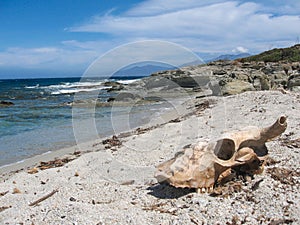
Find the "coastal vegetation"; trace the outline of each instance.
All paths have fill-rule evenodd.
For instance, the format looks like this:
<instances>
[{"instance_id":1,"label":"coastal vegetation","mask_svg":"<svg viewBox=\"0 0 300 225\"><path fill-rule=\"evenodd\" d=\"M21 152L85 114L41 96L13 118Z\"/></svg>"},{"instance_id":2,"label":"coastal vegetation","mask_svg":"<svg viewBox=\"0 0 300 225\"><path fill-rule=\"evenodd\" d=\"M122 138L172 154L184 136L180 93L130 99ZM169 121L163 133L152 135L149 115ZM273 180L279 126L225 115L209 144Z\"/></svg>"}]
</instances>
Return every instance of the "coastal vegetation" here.
<instances>
[{"instance_id":1,"label":"coastal vegetation","mask_svg":"<svg viewBox=\"0 0 300 225\"><path fill-rule=\"evenodd\" d=\"M251 56L245 58L239 59L239 61L244 62L251 62L255 61L256 62L260 61L267 62L277 62L281 61L294 62L300 61L300 44L293 45L295 46L284 48L277 48L267 51L261 53L257 55Z\"/></svg>"}]
</instances>

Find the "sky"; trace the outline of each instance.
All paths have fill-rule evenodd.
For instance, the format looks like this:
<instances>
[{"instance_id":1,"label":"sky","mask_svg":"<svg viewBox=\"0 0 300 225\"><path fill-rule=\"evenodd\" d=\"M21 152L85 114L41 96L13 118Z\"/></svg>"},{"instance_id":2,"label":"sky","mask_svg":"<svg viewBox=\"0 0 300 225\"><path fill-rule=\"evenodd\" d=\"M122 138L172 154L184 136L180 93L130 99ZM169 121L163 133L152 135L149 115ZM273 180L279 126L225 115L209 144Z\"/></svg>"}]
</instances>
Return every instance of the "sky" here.
<instances>
[{"instance_id":1,"label":"sky","mask_svg":"<svg viewBox=\"0 0 300 225\"><path fill-rule=\"evenodd\" d=\"M204 59L224 54L230 54L247 53L254 54L274 48L291 46L299 42L300 32L300 0L268 0L264 1L256 0L238 0L234 1L218 0L147 0L143 1L133 0L36 0L0 0L0 78L49 77L81 76L95 60L118 47L147 40L165 41L179 45L193 52ZM154 45L152 50L160 53L159 45ZM131 51L128 51L126 57L130 57ZM114 60L118 60L117 56Z\"/></svg>"}]
</instances>

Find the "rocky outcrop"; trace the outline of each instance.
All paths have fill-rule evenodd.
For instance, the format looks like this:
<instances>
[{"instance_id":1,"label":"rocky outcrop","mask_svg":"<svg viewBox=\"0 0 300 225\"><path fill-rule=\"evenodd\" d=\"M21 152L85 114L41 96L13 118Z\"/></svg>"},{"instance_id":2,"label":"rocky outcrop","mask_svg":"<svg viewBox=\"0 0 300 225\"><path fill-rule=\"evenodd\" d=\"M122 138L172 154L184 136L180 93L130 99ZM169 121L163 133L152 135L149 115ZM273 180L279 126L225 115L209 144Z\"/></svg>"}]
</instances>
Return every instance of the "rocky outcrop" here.
<instances>
[{"instance_id":1,"label":"rocky outcrop","mask_svg":"<svg viewBox=\"0 0 300 225\"><path fill-rule=\"evenodd\" d=\"M212 95L224 95L237 94L245 91L282 89L283 88L296 91L300 89L300 80L299 76L300 72L300 44L288 48L276 49L264 52L258 55L235 60L236 61L224 60L215 61L206 64L183 67L178 69L157 72L148 77L126 86L123 89L135 93L134 90L142 90L159 93L166 92L174 92L180 90L198 92L209 90Z\"/></svg>"},{"instance_id":2,"label":"rocky outcrop","mask_svg":"<svg viewBox=\"0 0 300 225\"><path fill-rule=\"evenodd\" d=\"M241 93L247 91L275 90L279 88L283 88L295 91L300 91L300 62L271 62L255 61L251 62L231 61L217 61L206 64L183 67L176 70L163 71L155 73L150 76L126 85L122 85L116 82L111 82L104 84L111 87L110 91L122 91L116 93L131 93L131 95L125 94L109 99L112 102L123 102L141 99L143 101L146 96L158 96L161 98L174 94L191 92L206 95L208 94L221 96L224 95L231 95ZM144 93L143 97L139 97L140 93Z\"/></svg>"},{"instance_id":3,"label":"rocky outcrop","mask_svg":"<svg viewBox=\"0 0 300 225\"><path fill-rule=\"evenodd\" d=\"M225 96L228 95L232 95L237 94L248 91L254 91L255 89L252 84L251 84L248 82L239 80L235 80L230 82L229 82L224 85L220 90L221 90L221 94Z\"/></svg>"},{"instance_id":4,"label":"rocky outcrop","mask_svg":"<svg viewBox=\"0 0 300 225\"><path fill-rule=\"evenodd\" d=\"M246 91L259 90L270 90L280 88L285 88L291 90L299 90L299 76L296 74L300 74L300 62L253 62L227 61L217 61L202 65L179 68L181 69L179 70L166 71L154 74L152 75L157 77L163 77L175 83L181 87L187 89L192 88L193 91L202 91L204 87L209 87L213 95L227 95L240 93Z\"/></svg>"},{"instance_id":5,"label":"rocky outcrop","mask_svg":"<svg viewBox=\"0 0 300 225\"><path fill-rule=\"evenodd\" d=\"M7 101L0 101L0 107L7 107L12 106L15 104L13 102Z\"/></svg>"},{"instance_id":6,"label":"rocky outcrop","mask_svg":"<svg viewBox=\"0 0 300 225\"><path fill-rule=\"evenodd\" d=\"M110 92L119 91L123 89L124 89L124 85L118 82L112 81L108 81L107 83L106 81L103 85L103 86L107 87L111 87L106 91Z\"/></svg>"},{"instance_id":7,"label":"rocky outcrop","mask_svg":"<svg viewBox=\"0 0 300 225\"><path fill-rule=\"evenodd\" d=\"M122 92L119 93L119 94L112 98L108 99L108 102L114 101L125 102L136 100L138 100L143 99L140 96L132 93Z\"/></svg>"},{"instance_id":8,"label":"rocky outcrop","mask_svg":"<svg viewBox=\"0 0 300 225\"><path fill-rule=\"evenodd\" d=\"M293 74L295 75L291 75L288 79L287 85L288 89L296 91L300 91L300 74Z\"/></svg>"}]
</instances>

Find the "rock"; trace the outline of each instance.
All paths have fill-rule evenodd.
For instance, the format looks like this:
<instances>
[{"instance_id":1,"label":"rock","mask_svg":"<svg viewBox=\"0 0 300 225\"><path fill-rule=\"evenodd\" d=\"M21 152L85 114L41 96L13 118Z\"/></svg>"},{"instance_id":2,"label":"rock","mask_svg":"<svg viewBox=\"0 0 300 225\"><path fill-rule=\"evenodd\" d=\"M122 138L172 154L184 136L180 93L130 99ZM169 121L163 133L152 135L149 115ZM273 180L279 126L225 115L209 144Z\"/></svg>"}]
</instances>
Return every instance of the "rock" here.
<instances>
[{"instance_id":1,"label":"rock","mask_svg":"<svg viewBox=\"0 0 300 225\"><path fill-rule=\"evenodd\" d=\"M124 87L122 84L118 86L114 86L107 90L108 92L119 91L123 90L124 88Z\"/></svg>"},{"instance_id":2,"label":"rock","mask_svg":"<svg viewBox=\"0 0 300 225\"><path fill-rule=\"evenodd\" d=\"M299 90L300 84L300 74L293 74L295 75L291 75L288 79L288 81L287 85L288 89L293 90Z\"/></svg>"},{"instance_id":3,"label":"rock","mask_svg":"<svg viewBox=\"0 0 300 225\"><path fill-rule=\"evenodd\" d=\"M253 86L255 89L256 90L270 90L270 87L271 85L267 75L266 75L262 73L260 73L254 72L251 76L253 81L252 82ZM272 76L274 76L273 74Z\"/></svg>"},{"instance_id":4,"label":"rock","mask_svg":"<svg viewBox=\"0 0 300 225\"><path fill-rule=\"evenodd\" d=\"M270 83L267 78L268 77L264 76L260 78L261 91L262 90L270 90Z\"/></svg>"},{"instance_id":5,"label":"rock","mask_svg":"<svg viewBox=\"0 0 300 225\"><path fill-rule=\"evenodd\" d=\"M161 75L163 76L156 76L150 77L147 79L145 79L145 83L143 84L146 89L149 90L157 88L166 88L170 89L173 88L177 88L178 86L178 84L170 79L169 76Z\"/></svg>"},{"instance_id":6,"label":"rock","mask_svg":"<svg viewBox=\"0 0 300 225\"><path fill-rule=\"evenodd\" d=\"M261 90L261 85L260 80L261 79L257 78L253 80L253 86L255 89L256 90Z\"/></svg>"},{"instance_id":7,"label":"rock","mask_svg":"<svg viewBox=\"0 0 300 225\"><path fill-rule=\"evenodd\" d=\"M213 97L214 96L218 96L222 94L221 92L221 88L218 81L214 80L212 80L208 85L212 92Z\"/></svg>"},{"instance_id":8,"label":"rock","mask_svg":"<svg viewBox=\"0 0 300 225\"><path fill-rule=\"evenodd\" d=\"M141 98L141 97L135 94L130 93L126 92L122 92L120 93L116 96L114 97L116 98L110 101L119 101L126 102L136 100L140 100Z\"/></svg>"},{"instance_id":9,"label":"rock","mask_svg":"<svg viewBox=\"0 0 300 225\"><path fill-rule=\"evenodd\" d=\"M276 70L269 64L268 64L263 68L260 70L267 75L271 74Z\"/></svg>"},{"instance_id":10,"label":"rock","mask_svg":"<svg viewBox=\"0 0 300 225\"><path fill-rule=\"evenodd\" d=\"M229 75L230 77L235 79L244 81L249 82L249 76L247 74L241 73L235 71L233 72Z\"/></svg>"},{"instance_id":11,"label":"rock","mask_svg":"<svg viewBox=\"0 0 300 225\"><path fill-rule=\"evenodd\" d=\"M287 80L287 74L285 72L281 71L276 71L276 73L275 71L273 75L274 79L285 79L286 78Z\"/></svg>"},{"instance_id":12,"label":"rock","mask_svg":"<svg viewBox=\"0 0 300 225\"><path fill-rule=\"evenodd\" d=\"M300 62L293 62L291 65L291 69L294 70L298 70L299 72L300 68Z\"/></svg>"},{"instance_id":13,"label":"rock","mask_svg":"<svg viewBox=\"0 0 300 225\"><path fill-rule=\"evenodd\" d=\"M287 79L272 79L271 82L271 86L273 89L281 87L286 87L287 85Z\"/></svg>"},{"instance_id":14,"label":"rock","mask_svg":"<svg viewBox=\"0 0 300 225\"><path fill-rule=\"evenodd\" d=\"M221 69L222 70L217 70L213 71L213 75L226 75L227 73L225 70Z\"/></svg>"},{"instance_id":15,"label":"rock","mask_svg":"<svg viewBox=\"0 0 300 225\"><path fill-rule=\"evenodd\" d=\"M15 104L13 102L7 101L0 101L0 107L7 107L12 106Z\"/></svg>"},{"instance_id":16,"label":"rock","mask_svg":"<svg viewBox=\"0 0 300 225\"><path fill-rule=\"evenodd\" d=\"M121 85L121 83L114 81L108 81L104 83L103 86L108 87L110 86L113 87Z\"/></svg>"},{"instance_id":17,"label":"rock","mask_svg":"<svg viewBox=\"0 0 300 225\"><path fill-rule=\"evenodd\" d=\"M228 83L226 83L222 88L221 86L221 91L222 95L232 95L237 94L248 91L254 91L255 89L250 83L243 81L237 80L235 80Z\"/></svg>"},{"instance_id":18,"label":"rock","mask_svg":"<svg viewBox=\"0 0 300 225\"><path fill-rule=\"evenodd\" d=\"M106 82L102 85L106 87L112 87L106 91L110 92L115 91L119 91L124 89L124 85L120 83L113 81L110 81Z\"/></svg>"},{"instance_id":19,"label":"rock","mask_svg":"<svg viewBox=\"0 0 300 225\"><path fill-rule=\"evenodd\" d=\"M182 69L178 69L176 70L170 71L172 75L176 76L180 76L186 73L183 72L185 71L180 70Z\"/></svg>"},{"instance_id":20,"label":"rock","mask_svg":"<svg viewBox=\"0 0 300 225\"><path fill-rule=\"evenodd\" d=\"M286 76L287 75L288 75L292 69L292 68L289 64L285 64L284 66L283 64L283 70Z\"/></svg>"},{"instance_id":21,"label":"rock","mask_svg":"<svg viewBox=\"0 0 300 225\"><path fill-rule=\"evenodd\" d=\"M145 101L154 102L159 102L163 100L164 99L159 98L161 97L153 96L149 96L144 98Z\"/></svg>"},{"instance_id":22,"label":"rock","mask_svg":"<svg viewBox=\"0 0 300 225\"><path fill-rule=\"evenodd\" d=\"M113 97L109 97L111 98L108 98L107 102L111 102L115 101L115 98Z\"/></svg>"},{"instance_id":23,"label":"rock","mask_svg":"<svg viewBox=\"0 0 300 225\"><path fill-rule=\"evenodd\" d=\"M198 83L193 77L189 76L181 76L179 77L173 77L172 80L174 82L180 86L180 87L187 88L192 88L199 87L199 84Z\"/></svg>"}]
</instances>

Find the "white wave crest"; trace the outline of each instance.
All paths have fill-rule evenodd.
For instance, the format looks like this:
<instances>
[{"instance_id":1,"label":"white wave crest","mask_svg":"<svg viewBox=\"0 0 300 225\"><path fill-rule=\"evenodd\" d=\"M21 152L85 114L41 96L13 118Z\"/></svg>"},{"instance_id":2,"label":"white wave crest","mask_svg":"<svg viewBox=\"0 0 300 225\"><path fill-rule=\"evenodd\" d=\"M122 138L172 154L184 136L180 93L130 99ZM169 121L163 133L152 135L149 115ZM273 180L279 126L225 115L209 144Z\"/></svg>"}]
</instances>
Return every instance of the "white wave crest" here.
<instances>
[{"instance_id":1,"label":"white wave crest","mask_svg":"<svg viewBox=\"0 0 300 225\"><path fill-rule=\"evenodd\" d=\"M39 88L39 84L38 84L34 86L27 86L24 88L28 89L32 89Z\"/></svg>"},{"instance_id":2,"label":"white wave crest","mask_svg":"<svg viewBox=\"0 0 300 225\"><path fill-rule=\"evenodd\" d=\"M118 83L124 84L127 85L125 84L130 84L139 80L141 79L134 79L132 80L117 80Z\"/></svg>"},{"instance_id":3,"label":"white wave crest","mask_svg":"<svg viewBox=\"0 0 300 225\"><path fill-rule=\"evenodd\" d=\"M93 87L101 86L103 83L103 81L99 82L82 82L66 83L54 85L52 85L44 87L42 88L52 89L56 89L71 88L86 87L84 88Z\"/></svg>"},{"instance_id":4,"label":"white wave crest","mask_svg":"<svg viewBox=\"0 0 300 225\"><path fill-rule=\"evenodd\" d=\"M112 88L109 86L107 87L91 88L83 88L79 89L81 88L71 89L63 89L51 92L52 95L69 94L72 94L82 92L90 92L98 90L102 90Z\"/></svg>"}]
</instances>

